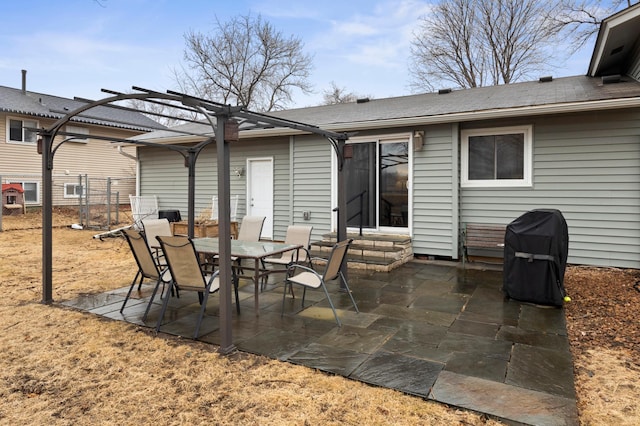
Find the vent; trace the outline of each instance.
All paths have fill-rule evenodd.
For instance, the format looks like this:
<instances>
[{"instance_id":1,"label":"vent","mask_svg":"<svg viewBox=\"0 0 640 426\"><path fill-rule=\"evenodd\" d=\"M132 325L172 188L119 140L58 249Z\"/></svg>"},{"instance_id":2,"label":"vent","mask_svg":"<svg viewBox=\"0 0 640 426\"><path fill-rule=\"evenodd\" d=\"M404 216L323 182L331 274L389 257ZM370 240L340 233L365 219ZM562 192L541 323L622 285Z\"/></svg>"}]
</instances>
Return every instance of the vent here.
<instances>
[{"instance_id":1,"label":"vent","mask_svg":"<svg viewBox=\"0 0 640 426\"><path fill-rule=\"evenodd\" d=\"M438 90L438 94L443 95L441 94L446 94L451 93L452 89L450 88L443 88L445 89L440 89Z\"/></svg>"},{"instance_id":2,"label":"vent","mask_svg":"<svg viewBox=\"0 0 640 426\"><path fill-rule=\"evenodd\" d=\"M624 45L620 46L611 50L610 55L612 56L619 53L624 50Z\"/></svg>"},{"instance_id":3,"label":"vent","mask_svg":"<svg viewBox=\"0 0 640 426\"><path fill-rule=\"evenodd\" d=\"M361 99L357 99L356 102L358 104L366 103L370 101L370 99L368 98L359 98Z\"/></svg>"},{"instance_id":4,"label":"vent","mask_svg":"<svg viewBox=\"0 0 640 426\"><path fill-rule=\"evenodd\" d=\"M619 83L621 80L621 75L617 74L613 75L602 76L602 84L610 84Z\"/></svg>"},{"instance_id":5,"label":"vent","mask_svg":"<svg viewBox=\"0 0 640 426\"><path fill-rule=\"evenodd\" d=\"M551 76L544 76L539 78L539 82L543 83L547 82L551 82L553 81L553 77Z\"/></svg>"}]
</instances>

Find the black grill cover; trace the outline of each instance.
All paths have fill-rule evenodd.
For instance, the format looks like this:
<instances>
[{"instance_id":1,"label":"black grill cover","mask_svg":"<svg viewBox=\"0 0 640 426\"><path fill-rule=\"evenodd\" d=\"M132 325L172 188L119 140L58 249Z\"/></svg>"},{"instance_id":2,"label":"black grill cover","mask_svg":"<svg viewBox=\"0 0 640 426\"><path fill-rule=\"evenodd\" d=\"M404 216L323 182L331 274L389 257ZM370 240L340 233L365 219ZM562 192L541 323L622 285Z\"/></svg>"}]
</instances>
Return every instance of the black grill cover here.
<instances>
[{"instance_id":1,"label":"black grill cover","mask_svg":"<svg viewBox=\"0 0 640 426\"><path fill-rule=\"evenodd\" d=\"M503 290L508 297L522 301L540 304L561 306L565 295L564 286L564 277L568 252L568 231L566 222L560 211L553 209L536 209L528 212L516 219L507 226L505 236L503 278Z\"/></svg>"}]
</instances>

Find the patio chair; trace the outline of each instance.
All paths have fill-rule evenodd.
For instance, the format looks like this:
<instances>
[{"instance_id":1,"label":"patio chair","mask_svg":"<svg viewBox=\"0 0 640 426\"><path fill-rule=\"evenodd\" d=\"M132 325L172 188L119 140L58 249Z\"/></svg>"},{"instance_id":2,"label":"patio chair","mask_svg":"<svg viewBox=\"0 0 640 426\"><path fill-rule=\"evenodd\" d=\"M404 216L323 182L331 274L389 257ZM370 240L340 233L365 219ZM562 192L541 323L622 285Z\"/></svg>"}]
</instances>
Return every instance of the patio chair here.
<instances>
[{"instance_id":1,"label":"patio chair","mask_svg":"<svg viewBox=\"0 0 640 426\"><path fill-rule=\"evenodd\" d=\"M162 218L160 219L143 219L141 222L147 243L153 254L157 264L166 266L166 261L165 261L161 250L157 241L156 236L172 236L171 226L167 218Z\"/></svg>"},{"instance_id":2,"label":"patio chair","mask_svg":"<svg viewBox=\"0 0 640 426\"><path fill-rule=\"evenodd\" d=\"M237 221L237 211L239 196L235 195L230 197L230 221ZM211 216L210 219L218 221L219 214L218 203L218 197L213 195L212 202Z\"/></svg>"},{"instance_id":3,"label":"patio chair","mask_svg":"<svg viewBox=\"0 0 640 426\"><path fill-rule=\"evenodd\" d=\"M259 242L262 230L266 217L262 216L244 216L240 225L238 236L237 240L242 241Z\"/></svg>"},{"instance_id":4,"label":"patio chair","mask_svg":"<svg viewBox=\"0 0 640 426\"><path fill-rule=\"evenodd\" d=\"M266 268L267 264L275 265L280 265L286 267L281 272L286 272L289 265L295 263L304 265L311 267L310 255L308 250L310 242L311 234L313 227L305 225L290 225L287 229L284 244L301 245L300 249L283 253L280 257L276 257L266 258L262 260L262 264L263 268ZM262 287L264 288L267 276L266 276L262 283ZM279 270L275 270L272 272L280 272Z\"/></svg>"},{"instance_id":5,"label":"patio chair","mask_svg":"<svg viewBox=\"0 0 640 426\"><path fill-rule=\"evenodd\" d=\"M199 257L191 239L185 236L158 236L157 238L165 255L171 275L170 288L178 287L182 291L197 291L201 306L193 339L197 339L207 303L209 294L219 291L220 284L217 271L211 273L203 270ZM155 331L159 332L162 321L168 305L169 296L165 298ZM240 313L237 279L234 274L233 280L237 312Z\"/></svg>"},{"instance_id":6,"label":"patio chair","mask_svg":"<svg viewBox=\"0 0 640 426\"><path fill-rule=\"evenodd\" d=\"M266 217L262 216L244 216L239 228L237 241L259 242L263 226ZM236 265L240 273L242 273L241 259L232 256L231 259Z\"/></svg>"},{"instance_id":7,"label":"patio chair","mask_svg":"<svg viewBox=\"0 0 640 426\"><path fill-rule=\"evenodd\" d=\"M341 327L341 323L337 314L336 310L326 287L326 282L339 278L341 279L356 311L359 312L358 308L345 278L341 271L341 267L346 258L348 250L353 240L349 239L335 244L327 261L324 273L321 275L313 269L303 265L293 264L288 267L287 277L285 280L281 317L284 313L284 309L287 290L287 285L291 286L295 284L303 286L302 308L304 309L304 302L307 288L311 288L315 289L322 287L332 310L338 326Z\"/></svg>"},{"instance_id":8,"label":"patio chair","mask_svg":"<svg viewBox=\"0 0 640 426\"><path fill-rule=\"evenodd\" d=\"M134 279L131 284L120 311L122 313L136 283L140 276L139 288L145 278L156 282L151 299L154 297L160 284L168 284L172 279L166 264L163 268L156 263L145 237L141 232L131 228L122 231L124 236L130 247L138 266L138 271ZM143 320L145 320L151 305L151 300L146 308Z\"/></svg>"}]
</instances>

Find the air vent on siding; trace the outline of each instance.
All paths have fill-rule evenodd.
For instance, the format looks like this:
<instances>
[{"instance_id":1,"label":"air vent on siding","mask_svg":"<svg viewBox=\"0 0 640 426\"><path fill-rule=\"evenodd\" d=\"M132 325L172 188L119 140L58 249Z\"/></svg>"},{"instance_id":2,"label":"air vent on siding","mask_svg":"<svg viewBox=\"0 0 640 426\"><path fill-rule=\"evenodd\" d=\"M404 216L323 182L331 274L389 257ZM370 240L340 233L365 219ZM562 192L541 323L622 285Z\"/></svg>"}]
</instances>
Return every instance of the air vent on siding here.
<instances>
[{"instance_id":1,"label":"air vent on siding","mask_svg":"<svg viewBox=\"0 0 640 426\"><path fill-rule=\"evenodd\" d=\"M551 76L544 76L539 78L539 82L543 83L547 82L551 82L553 81L553 77Z\"/></svg>"},{"instance_id":2,"label":"air vent on siding","mask_svg":"<svg viewBox=\"0 0 640 426\"><path fill-rule=\"evenodd\" d=\"M443 88L438 90L438 94L446 94L451 93L452 89L450 88Z\"/></svg>"}]
</instances>

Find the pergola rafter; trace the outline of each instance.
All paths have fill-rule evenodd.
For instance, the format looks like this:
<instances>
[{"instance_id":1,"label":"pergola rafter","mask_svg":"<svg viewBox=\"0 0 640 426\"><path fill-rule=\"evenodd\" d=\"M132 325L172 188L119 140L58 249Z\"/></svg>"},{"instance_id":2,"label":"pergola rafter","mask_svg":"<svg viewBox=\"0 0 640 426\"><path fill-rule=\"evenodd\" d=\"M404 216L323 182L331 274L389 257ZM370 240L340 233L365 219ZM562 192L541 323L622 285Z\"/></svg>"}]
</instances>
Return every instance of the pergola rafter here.
<instances>
[{"instance_id":1,"label":"pergola rafter","mask_svg":"<svg viewBox=\"0 0 640 426\"><path fill-rule=\"evenodd\" d=\"M315 134L326 138L331 144L338 158L338 211L345 214L338 214L338 240L346 239L346 197L343 170L343 147L349 135L324 130L316 126L274 117L261 113L251 111L242 106L231 106L173 91L164 93L133 86L134 93L124 93L103 89L105 93L113 95L97 101L75 98L85 104L72 111L51 111L64 115L47 128L37 129L41 137L38 146L42 155L43 195L42 212L43 233L42 276L43 294L42 303L49 304L53 302L52 289L52 175L55 153L64 143L75 138L87 138L87 135L62 130L67 123L84 119L98 120L107 124L118 125L131 125L123 121L115 122L87 112L97 107L108 107L202 125L202 131L186 130L183 125L175 129L163 129L163 131L202 140L194 144L162 143L151 140L125 139L91 135L89 138L136 145L160 147L181 153L189 170L188 207L188 231L190 238L194 235L195 175L195 166L198 156L206 146L216 142L217 168L217 179L219 203L220 296L221 352L226 354L234 350L231 333L231 301L232 287L230 236L230 200L229 139L225 133L228 123L237 124L239 130L275 128L287 128L299 131L303 134ZM116 103L128 100L134 100L174 108L178 111L189 113L194 117L203 117L203 121L157 112L143 111ZM57 135L65 136L64 140L53 146Z\"/></svg>"}]
</instances>

